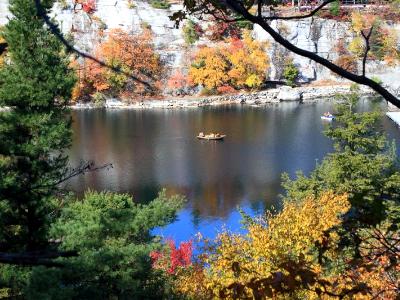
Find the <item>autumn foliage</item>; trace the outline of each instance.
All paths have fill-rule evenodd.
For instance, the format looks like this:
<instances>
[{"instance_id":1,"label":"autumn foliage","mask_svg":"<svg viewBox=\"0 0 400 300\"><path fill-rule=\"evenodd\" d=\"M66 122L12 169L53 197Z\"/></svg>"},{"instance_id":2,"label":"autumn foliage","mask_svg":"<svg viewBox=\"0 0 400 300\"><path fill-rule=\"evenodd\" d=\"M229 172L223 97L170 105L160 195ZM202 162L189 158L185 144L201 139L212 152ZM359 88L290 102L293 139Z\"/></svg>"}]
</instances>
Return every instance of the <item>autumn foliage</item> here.
<instances>
[{"instance_id":1,"label":"autumn foliage","mask_svg":"<svg viewBox=\"0 0 400 300\"><path fill-rule=\"evenodd\" d=\"M254 40L247 31L244 35L243 40L237 39L230 39L228 44L222 43L214 47L203 47L196 53L192 64L189 71L189 78L194 84L198 84L210 90L229 86L236 89L247 88L259 88L265 80L268 69L269 63L268 57L266 53L266 45Z\"/></svg>"},{"instance_id":2,"label":"autumn foliage","mask_svg":"<svg viewBox=\"0 0 400 300\"><path fill-rule=\"evenodd\" d=\"M81 4L82 8L82 10L89 14L91 14L95 12L96 10L96 0L75 0L75 5L77 4Z\"/></svg>"},{"instance_id":3,"label":"autumn foliage","mask_svg":"<svg viewBox=\"0 0 400 300\"><path fill-rule=\"evenodd\" d=\"M370 59L384 60L391 65L397 63L400 57L400 52L398 48L398 40L396 32L388 27L377 15L357 12L353 12L351 16L351 21L352 29L355 35L354 39L349 43L349 50L355 55L359 57L363 57L365 52L365 41L361 34L363 31L366 35L372 29L372 33L369 43L371 48L368 54Z\"/></svg>"},{"instance_id":4,"label":"autumn foliage","mask_svg":"<svg viewBox=\"0 0 400 300\"><path fill-rule=\"evenodd\" d=\"M327 231L340 223L340 216L349 210L350 206L345 195L341 196L336 196L331 193L327 193L319 199L307 198L301 203L286 203L281 213L274 216L270 214L259 221L247 224L248 234L244 235L225 232L219 235L200 261L204 282L192 282L188 284L187 277L177 281L177 289L183 293L195 298L200 289L203 293L217 297L233 299L235 294L243 298L251 297L257 293L265 297L271 297L298 289L305 285L313 287L322 273L317 260L318 253L316 245L331 244L338 240L338 236L333 232L328 234ZM198 278L198 274L193 274L191 269L183 276Z\"/></svg>"},{"instance_id":5,"label":"autumn foliage","mask_svg":"<svg viewBox=\"0 0 400 300\"><path fill-rule=\"evenodd\" d=\"M204 249L195 264L180 271L174 282L176 292L193 299L287 299L335 299L395 299L396 293L400 285L399 266L399 251L395 244L400 242L399 235L386 235L384 230L372 229L365 230L361 244L361 257L355 260L340 248L340 230L344 215L350 210L350 204L346 195L336 195L331 192L326 192L318 198L308 197L301 201L293 202L285 202L282 211L277 214L270 213L259 219L250 219L246 221L247 234L235 234L225 231L212 241L204 241ZM392 243L387 246L387 239Z\"/></svg>"},{"instance_id":6,"label":"autumn foliage","mask_svg":"<svg viewBox=\"0 0 400 300\"><path fill-rule=\"evenodd\" d=\"M357 60L355 56L347 49L345 44L343 40L339 40L337 44L335 45L334 50L338 53L338 57L335 61L335 64L348 71L353 73L357 73L358 67Z\"/></svg>"},{"instance_id":7,"label":"autumn foliage","mask_svg":"<svg viewBox=\"0 0 400 300\"><path fill-rule=\"evenodd\" d=\"M216 41L221 41L227 38L241 39L241 30L237 25L236 23L229 23L215 20L215 21L210 24L205 31L206 33L206 37L210 40L215 42Z\"/></svg>"},{"instance_id":8,"label":"autumn foliage","mask_svg":"<svg viewBox=\"0 0 400 300\"><path fill-rule=\"evenodd\" d=\"M177 70L173 72L173 73L170 77L167 82L167 87L171 92L173 94L182 94L184 93L184 89L189 85L187 76L183 74L181 70Z\"/></svg>"},{"instance_id":9,"label":"autumn foliage","mask_svg":"<svg viewBox=\"0 0 400 300\"><path fill-rule=\"evenodd\" d=\"M154 251L149 254L153 262L153 268L161 270L171 275L176 273L179 268L184 268L190 266L192 263L192 256L193 248L192 241L185 242L181 242L177 249L173 240L166 240L166 248L162 251Z\"/></svg>"},{"instance_id":10,"label":"autumn foliage","mask_svg":"<svg viewBox=\"0 0 400 300\"><path fill-rule=\"evenodd\" d=\"M103 67L93 60L85 60L82 67L78 72L79 78L79 85L77 89L81 91L85 94L103 93L111 96L128 97L139 94L141 95L154 94L160 86L160 79L163 69L162 63L159 55L155 53L152 41L152 36L150 30L144 30L142 34L133 35L121 30L117 29L111 32L106 40L99 45L95 51L95 57L104 62L108 65ZM147 82L151 85L151 89L135 79ZM117 72L106 66L109 66L122 72Z\"/></svg>"}]
</instances>

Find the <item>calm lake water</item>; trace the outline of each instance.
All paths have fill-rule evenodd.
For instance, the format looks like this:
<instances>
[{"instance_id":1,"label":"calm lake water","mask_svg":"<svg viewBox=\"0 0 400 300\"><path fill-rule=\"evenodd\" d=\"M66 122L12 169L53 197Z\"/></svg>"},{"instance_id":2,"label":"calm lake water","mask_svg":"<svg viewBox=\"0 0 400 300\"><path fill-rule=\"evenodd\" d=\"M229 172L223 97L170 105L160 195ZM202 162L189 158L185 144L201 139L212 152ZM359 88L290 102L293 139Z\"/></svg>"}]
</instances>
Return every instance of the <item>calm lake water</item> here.
<instances>
[{"instance_id":1,"label":"calm lake water","mask_svg":"<svg viewBox=\"0 0 400 300\"><path fill-rule=\"evenodd\" d=\"M177 193L185 195L188 201L185 209L180 212L178 221L162 229L156 230L159 234L177 241L188 240L199 231L204 236L212 237L224 227L236 231L240 230L240 216L237 210L238 205L251 215L259 214L272 206L279 206L279 194L283 192L281 186L281 173L286 172L293 176L297 169L307 173L315 167L316 162L332 149L331 141L322 134L325 124L319 117L324 112L333 110L331 101L310 104L284 103L278 105L265 107L253 107L236 105L176 110L81 110L73 112L73 124L74 136L72 148L70 152L71 166L77 166L81 160L94 160L97 165L112 163L114 168L92 173L77 177L69 182L68 187L81 195L88 189L107 190L132 194L136 201L145 202L155 198L160 188L166 188L169 193ZM224 141L200 141L194 137L200 132L220 132L228 135ZM383 126L391 139L395 139L399 149L400 130L383 116ZM370 109L370 102L361 102L360 109L365 110Z\"/></svg>"}]
</instances>

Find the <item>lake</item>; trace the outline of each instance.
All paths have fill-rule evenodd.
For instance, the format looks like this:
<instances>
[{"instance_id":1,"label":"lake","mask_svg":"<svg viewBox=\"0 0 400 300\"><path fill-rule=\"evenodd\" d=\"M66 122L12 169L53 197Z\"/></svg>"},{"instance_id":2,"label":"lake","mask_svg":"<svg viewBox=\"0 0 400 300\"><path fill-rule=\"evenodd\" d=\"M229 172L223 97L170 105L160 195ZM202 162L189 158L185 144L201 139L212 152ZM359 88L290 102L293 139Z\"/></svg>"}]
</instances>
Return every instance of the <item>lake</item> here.
<instances>
[{"instance_id":1,"label":"lake","mask_svg":"<svg viewBox=\"0 0 400 300\"><path fill-rule=\"evenodd\" d=\"M271 206L280 207L279 194L283 192L281 185L281 173L286 172L293 176L298 169L308 174L332 147L331 141L322 134L327 123L320 119L322 112L334 110L331 101L304 104L284 103L263 107L256 107L235 105L185 109L121 110L109 110L101 109L73 111L73 145L70 151L70 166L77 166L81 160L94 160L97 165L112 163L114 167L73 178L66 187L81 195L88 189L113 191L132 194L136 201L145 202L155 198L160 189L166 188L169 194L177 193L185 195L187 199L186 207L180 212L178 220L164 228L155 230L159 235L179 241L191 239L199 231L203 236L214 237L223 227L235 231L240 231L240 215L237 210L239 206L246 212L252 215L260 214ZM399 149L400 131L387 117L382 118L383 127L391 139L395 139ZM219 132L227 135L224 141L204 141L194 138L200 132ZM361 110L370 110L371 102L364 100L360 105Z\"/></svg>"}]
</instances>

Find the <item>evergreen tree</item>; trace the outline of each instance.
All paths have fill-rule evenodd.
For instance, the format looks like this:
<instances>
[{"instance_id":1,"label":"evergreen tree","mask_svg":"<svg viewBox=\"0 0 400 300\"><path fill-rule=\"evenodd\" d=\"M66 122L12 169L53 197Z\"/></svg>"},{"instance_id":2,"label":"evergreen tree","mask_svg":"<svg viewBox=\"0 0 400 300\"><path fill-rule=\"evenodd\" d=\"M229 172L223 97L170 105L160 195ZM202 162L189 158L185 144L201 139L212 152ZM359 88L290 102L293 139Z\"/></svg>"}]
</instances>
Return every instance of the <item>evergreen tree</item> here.
<instances>
[{"instance_id":1,"label":"evergreen tree","mask_svg":"<svg viewBox=\"0 0 400 300\"><path fill-rule=\"evenodd\" d=\"M75 80L74 74L68 67L69 61L60 41L51 33L38 13L34 0L10 0L10 11L14 16L5 27L2 34L8 45L7 61L0 71L0 107L6 106L12 109L0 113L0 252L15 252L43 253L48 247L48 231L51 213L54 207L57 190L57 182L65 175L67 158L64 152L69 146L71 141L70 121L67 106ZM54 0L44 0L40 2L44 11L48 12L53 6Z\"/></svg>"},{"instance_id":2,"label":"evergreen tree","mask_svg":"<svg viewBox=\"0 0 400 300\"><path fill-rule=\"evenodd\" d=\"M352 235L351 239L357 246L360 241L357 233L359 228L369 228L384 223L390 223L390 230L398 232L398 224L400 220L400 173L399 164L396 154L395 147L388 142L380 127L379 121L382 113L375 111L361 113L354 110L360 97L355 89L351 95L340 97L340 103L337 107L337 120L326 131L326 135L334 141L335 151L327 155L311 174L307 176L299 172L295 180L291 180L286 173L283 177L286 191L285 199L289 201L303 198L310 195L319 195L327 190L331 190L337 193L347 193L352 207L347 216L344 225L345 230Z\"/></svg>"},{"instance_id":3,"label":"evergreen tree","mask_svg":"<svg viewBox=\"0 0 400 300\"><path fill-rule=\"evenodd\" d=\"M198 41L200 37L198 32L196 30L196 25L193 21L189 19L183 28L183 32L185 41L187 45L192 45L197 41Z\"/></svg>"},{"instance_id":4,"label":"evergreen tree","mask_svg":"<svg viewBox=\"0 0 400 300\"><path fill-rule=\"evenodd\" d=\"M123 194L88 192L82 200L68 203L62 211L60 217L53 225L51 230L53 238L62 240L60 246L64 250L77 250L80 256L60 259L63 263L64 268L52 268L36 267L30 277L29 282L24 289L24 294L30 299L163 299L167 284L160 271L153 270L150 255L152 251L160 249L161 245L160 239L154 236L151 231L155 228L166 225L175 219L177 210L181 207L183 200L180 196L168 197L163 190L156 199L147 204L138 204L134 202L131 196Z\"/></svg>"}]
</instances>

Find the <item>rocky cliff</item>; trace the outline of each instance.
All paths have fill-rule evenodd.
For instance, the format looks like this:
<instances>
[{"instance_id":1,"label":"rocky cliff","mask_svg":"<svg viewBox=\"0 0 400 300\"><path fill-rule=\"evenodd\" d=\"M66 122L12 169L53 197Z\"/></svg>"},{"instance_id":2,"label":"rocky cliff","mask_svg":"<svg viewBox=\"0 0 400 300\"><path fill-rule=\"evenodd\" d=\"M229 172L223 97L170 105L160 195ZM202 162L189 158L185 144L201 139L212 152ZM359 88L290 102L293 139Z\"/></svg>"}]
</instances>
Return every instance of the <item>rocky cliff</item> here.
<instances>
[{"instance_id":1,"label":"rocky cliff","mask_svg":"<svg viewBox=\"0 0 400 300\"><path fill-rule=\"evenodd\" d=\"M133 1L127 0L96 0L96 11L91 15L84 12L79 5L74 7L74 0L60 0L55 7L53 13L63 32L67 34L72 33L77 47L88 52L92 51L95 46L111 29L120 28L130 32L137 32L141 30L141 26L150 26L154 34L154 42L157 50L163 58L167 61L171 68L186 68L189 64L189 57L196 47L202 44L210 45L210 41L201 38L194 46L188 47L185 43L182 32L182 24L179 29L174 27L174 22L170 21L169 17L175 11L182 9L181 4L172 4L169 9L155 9L148 2L137 0ZM271 24L278 30L284 31L287 39L300 48L315 52L324 57L334 61L338 56L334 47L339 40L349 40L351 36L348 23L316 18L297 21L275 21ZM271 62L270 78L275 79L280 76L281 65L285 57L292 54L272 41L270 36L260 27L255 26L252 33L256 39L271 42L268 50ZM293 56L294 62L301 72L301 78L304 82L315 80L342 80L327 69L305 58L298 56ZM385 63L373 62L368 64L367 73L372 74L395 89L400 88L400 67L388 67ZM0 0L0 24L6 23L9 14L6 9L8 0ZM400 25L392 25L400 37ZM99 28L105 34L99 35Z\"/></svg>"}]
</instances>

